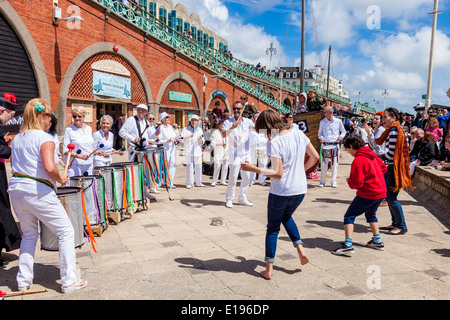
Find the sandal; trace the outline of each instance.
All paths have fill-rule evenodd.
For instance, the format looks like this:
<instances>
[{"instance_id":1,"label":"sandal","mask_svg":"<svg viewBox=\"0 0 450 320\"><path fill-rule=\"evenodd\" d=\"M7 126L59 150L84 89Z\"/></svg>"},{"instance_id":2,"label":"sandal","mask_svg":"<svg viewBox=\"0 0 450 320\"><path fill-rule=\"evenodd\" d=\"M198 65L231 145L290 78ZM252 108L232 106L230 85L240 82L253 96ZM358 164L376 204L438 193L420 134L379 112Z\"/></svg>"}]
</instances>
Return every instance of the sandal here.
<instances>
[{"instance_id":1,"label":"sandal","mask_svg":"<svg viewBox=\"0 0 450 320\"><path fill-rule=\"evenodd\" d=\"M61 287L63 293L67 293L78 290L82 289L87 286L88 281L81 279L79 279L73 284L67 287Z\"/></svg>"},{"instance_id":2,"label":"sandal","mask_svg":"<svg viewBox=\"0 0 450 320\"><path fill-rule=\"evenodd\" d=\"M388 234L395 235L401 235L406 233L407 231L408 230L398 228L394 228L394 229L389 230Z\"/></svg>"}]
</instances>

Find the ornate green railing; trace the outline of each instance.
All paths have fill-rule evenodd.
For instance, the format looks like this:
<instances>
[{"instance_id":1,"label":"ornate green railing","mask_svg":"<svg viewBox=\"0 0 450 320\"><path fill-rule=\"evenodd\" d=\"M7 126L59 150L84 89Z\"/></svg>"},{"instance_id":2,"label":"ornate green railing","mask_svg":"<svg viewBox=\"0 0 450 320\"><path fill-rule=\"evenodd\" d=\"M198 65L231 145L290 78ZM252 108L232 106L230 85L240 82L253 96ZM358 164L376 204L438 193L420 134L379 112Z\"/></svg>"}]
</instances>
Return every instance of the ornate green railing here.
<instances>
[{"instance_id":1,"label":"ornate green railing","mask_svg":"<svg viewBox=\"0 0 450 320\"><path fill-rule=\"evenodd\" d=\"M374 114L376 113L376 109L374 107L370 107L368 104L364 104L362 103L356 102L354 106L354 110L355 110L358 114L361 109Z\"/></svg>"},{"instance_id":2,"label":"ornate green railing","mask_svg":"<svg viewBox=\"0 0 450 320\"><path fill-rule=\"evenodd\" d=\"M258 84L253 82L252 79L240 73L235 71L236 70L246 73L251 76L264 80L282 89L295 95L299 93L299 86L283 81L264 71L257 69L250 65L238 59L231 59L215 49L209 48L188 39L160 21L141 8L140 10L136 10L131 7L126 6L116 0L90 0L100 4L137 26L149 34L169 45L178 51L192 58L205 66L224 78L235 84L264 102L270 105L282 113L286 113L291 111L290 107L276 99L272 94L260 88Z\"/></svg>"},{"instance_id":3,"label":"ornate green railing","mask_svg":"<svg viewBox=\"0 0 450 320\"><path fill-rule=\"evenodd\" d=\"M351 100L347 98L342 97L333 93L329 92L328 95L329 98L333 100L338 101L342 103L348 104L350 105L351 104ZM317 86L306 86L304 89L305 92L307 92L311 89L315 89L319 95L323 96L327 96L326 91L321 88Z\"/></svg>"}]
</instances>

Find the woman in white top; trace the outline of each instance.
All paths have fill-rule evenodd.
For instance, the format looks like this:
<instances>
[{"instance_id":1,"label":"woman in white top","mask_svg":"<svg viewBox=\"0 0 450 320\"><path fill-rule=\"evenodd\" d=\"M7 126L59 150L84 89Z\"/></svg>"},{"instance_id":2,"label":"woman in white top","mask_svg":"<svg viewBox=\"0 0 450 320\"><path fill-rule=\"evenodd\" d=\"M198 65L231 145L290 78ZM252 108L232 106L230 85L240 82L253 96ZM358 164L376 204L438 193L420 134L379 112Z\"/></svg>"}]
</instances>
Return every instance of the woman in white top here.
<instances>
[{"instance_id":1,"label":"woman in white top","mask_svg":"<svg viewBox=\"0 0 450 320\"><path fill-rule=\"evenodd\" d=\"M99 148L98 152L99 151L104 152L101 154L95 154L94 159L94 168L97 167L109 166L112 162L112 155L116 153L123 155L124 151L117 151L117 152L113 149L114 143L114 134L110 131L113 121L112 117L108 115L103 115L100 119L100 129L93 134L94 146L95 149ZM101 144L104 147L100 148Z\"/></svg>"},{"instance_id":2,"label":"woman in white top","mask_svg":"<svg viewBox=\"0 0 450 320\"><path fill-rule=\"evenodd\" d=\"M202 183L202 146L204 142L203 134L203 130L200 124L200 120L198 116L194 115L190 120L190 124L182 130L181 136L184 142L184 147L183 151L185 155L186 167L186 188L190 189L194 186L194 182L196 187L205 187ZM194 175L194 170L195 172L195 178Z\"/></svg>"},{"instance_id":3,"label":"woman in white top","mask_svg":"<svg viewBox=\"0 0 450 320\"><path fill-rule=\"evenodd\" d=\"M228 138L223 130L223 124L225 120L219 120L219 122L215 122L215 126L216 130L212 133L211 140L211 145L213 149L214 153L214 169L213 178L211 184L212 187L215 187L221 173L221 185L227 185L226 181L228 172L229 161L228 160Z\"/></svg>"},{"instance_id":4,"label":"woman in white top","mask_svg":"<svg viewBox=\"0 0 450 320\"><path fill-rule=\"evenodd\" d=\"M70 144L74 144L76 148L75 150L71 151L71 159L75 158L68 172L68 177L79 176L83 176L86 171L91 176L93 172L93 157L88 157L94 150L94 140L92 136L92 128L84 123L86 112L85 108L81 107L77 107L73 109L72 113L74 124L69 127L65 130L63 145L63 154L67 157L69 151L67 147ZM78 150L82 150L80 154ZM102 154L102 152L98 152L98 154Z\"/></svg>"},{"instance_id":5,"label":"woman in white top","mask_svg":"<svg viewBox=\"0 0 450 320\"><path fill-rule=\"evenodd\" d=\"M385 130L384 126L382 124L382 115L380 114L375 114L372 120L373 128L369 127L367 123L366 122L364 126L366 133L367 131L369 147L370 146L371 147L375 154L380 155L384 154L388 151L387 150L384 144L380 145L376 144L375 140L381 137L381 136Z\"/></svg>"},{"instance_id":6,"label":"woman in white top","mask_svg":"<svg viewBox=\"0 0 450 320\"><path fill-rule=\"evenodd\" d=\"M160 143L162 143L166 152L169 174L173 184L176 171L176 159L177 155L176 150L176 134L173 128L170 124L170 116L164 111L160 116L161 125L159 128L160 133L157 137Z\"/></svg>"},{"instance_id":7,"label":"woman in white top","mask_svg":"<svg viewBox=\"0 0 450 320\"><path fill-rule=\"evenodd\" d=\"M257 133L254 127L250 133L249 141L250 153L250 160L252 164L259 167L259 168L266 169L269 161L267 154L267 145L268 141L264 134L265 133ZM258 182L263 186L267 185L265 176L258 174ZM256 173L251 171L250 176L250 185L256 184ZM255 123L260 113L256 113L253 118L253 122Z\"/></svg>"},{"instance_id":8,"label":"woman in white top","mask_svg":"<svg viewBox=\"0 0 450 320\"><path fill-rule=\"evenodd\" d=\"M87 285L87 281L76 279L76 258L74 246L74 229L65 210L55 192L56 183L63 185L67 184L68 176L60 173L55 162L55 144L51 135L45 132L49 130L51 118L51 107L40 99L33 99L25 107L20 133L13 139L11 161L12 175L8 190L15 213L19 221L23 236L20 252L17 279L19 291L27 291L33 283L34 274L33 270L35 249L39 234L38 225L39 220L43 223L57 236L59 245L60 271L62 283L62 292L66 293L75 290L83 288Z\"/></svg>"},{"instance_id":9,"label":"woman in white top","mask_svg":"<svg viewBox=\"0 0 450 320\"><path fill-rule=\"evenodd\" d=\"M297 226L293 219L292 215L303 200L307 191L307 183L305 171L318 164L319 155L306 135L300 130L286 128L285 124L279 115L274 110L266 110L261 113L257 120L255 128L257 132L266 132L269 142L269 153L272 164L272 169L259 169L247 161L240 165L242 170L259 173L271 178L271 184L268 201L268 221L266 235L266 251L265 255L266 269L260 273L265 279L271 280L278 236L280 229L280 225L283 224L290 238L297 250L302 265L310 262L303 248ZM305 165L305 152L310 157ZM276 131L280 133L275 136Z\"/></svg>"}]
</instances>

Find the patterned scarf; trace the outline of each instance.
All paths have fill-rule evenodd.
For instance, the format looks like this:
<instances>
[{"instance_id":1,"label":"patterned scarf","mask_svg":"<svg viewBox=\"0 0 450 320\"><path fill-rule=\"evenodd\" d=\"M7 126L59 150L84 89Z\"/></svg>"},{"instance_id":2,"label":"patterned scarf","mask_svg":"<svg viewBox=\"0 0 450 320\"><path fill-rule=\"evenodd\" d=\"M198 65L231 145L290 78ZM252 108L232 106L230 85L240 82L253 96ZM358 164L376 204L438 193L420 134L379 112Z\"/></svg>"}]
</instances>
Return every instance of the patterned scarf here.
<instances>
[{"instance_id":1,"label":"patterned scarf","mask_svg":"<svg viewBox=\"0 0 450 320\"><path fill-rule=\"evenodd\" d=\"M410 164L409 149L405 133L399 121L396 121L384 131L381 137L375 140L378 145L382 145L388 137L389 133L391 129L396 127L398 132L397 140L394 154L393 165L395 181L395 187L393 187L393 192L398 192L406 187L408 192L413 190L411 179L410 170Z\"/></svg>"}]
</instances>

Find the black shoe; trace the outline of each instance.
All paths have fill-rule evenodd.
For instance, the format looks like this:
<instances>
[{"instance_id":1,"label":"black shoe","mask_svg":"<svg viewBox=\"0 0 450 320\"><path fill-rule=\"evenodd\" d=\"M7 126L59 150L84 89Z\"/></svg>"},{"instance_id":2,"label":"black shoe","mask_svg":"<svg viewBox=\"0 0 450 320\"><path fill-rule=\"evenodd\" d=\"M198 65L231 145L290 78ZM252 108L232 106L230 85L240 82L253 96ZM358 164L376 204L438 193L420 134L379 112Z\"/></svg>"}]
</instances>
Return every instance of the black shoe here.
<instances>
[{"instance_id":1,"label":"black shoe","mask_svg":"<svg viewBox=\"0 0 450 320\"><path fill-rule=\"evenodd\" d=\"M372 239L372 240L367 243L366 246L377 250L384 251L384 244L383 242L377 243Z\"/></svg>"},{"instance_id":2,"label":"black shoe","mask_svg":"<svg viewBox=\"0 0 450 320\"><path fill-rule=\"evenodd\" d=\"M332 251L333 254L338 255L345 255L354 254L354 250L353 246L348 246L350 247L345 246L345 244L342 244L342 246Z\"/></svg>"}]
</instances>

